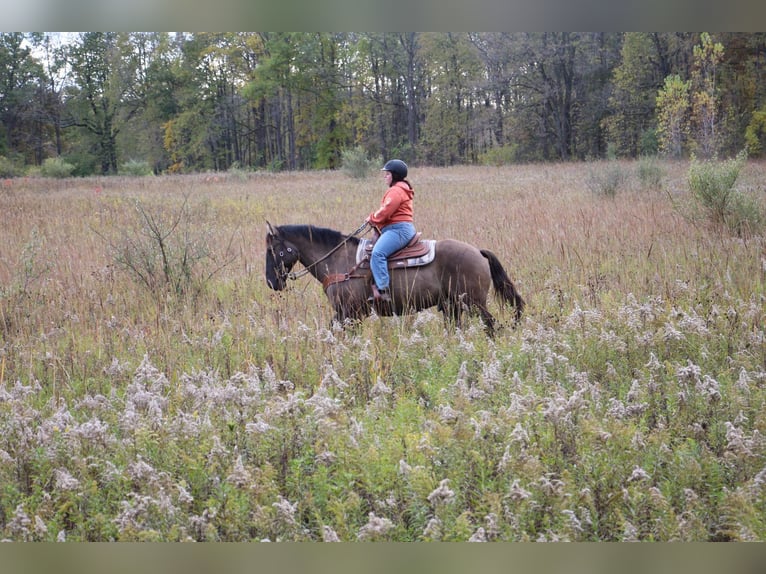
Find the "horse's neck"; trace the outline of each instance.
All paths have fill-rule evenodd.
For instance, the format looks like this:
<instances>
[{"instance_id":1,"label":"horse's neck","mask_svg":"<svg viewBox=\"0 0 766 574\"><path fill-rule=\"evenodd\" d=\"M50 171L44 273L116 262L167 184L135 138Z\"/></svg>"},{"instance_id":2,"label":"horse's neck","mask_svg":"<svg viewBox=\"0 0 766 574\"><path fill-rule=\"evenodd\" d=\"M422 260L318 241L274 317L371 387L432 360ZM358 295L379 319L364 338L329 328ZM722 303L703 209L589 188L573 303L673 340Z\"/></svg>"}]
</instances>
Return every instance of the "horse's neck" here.
<instances>
[{"instance_id":1,"label":"horse's neck","mask_svg":"<svg viewBox=\"0 0 766 574\"><path fill-rule=\"evenodd\" d=\"M342 272L348 270L355 262L356 245L349 241L339 247L339 243L329 243L312 241L308 238L302 237L296 243L300 253L300 262L305 267L316 277L320 279L328 273Z\"/></svg>"}]
</instances>

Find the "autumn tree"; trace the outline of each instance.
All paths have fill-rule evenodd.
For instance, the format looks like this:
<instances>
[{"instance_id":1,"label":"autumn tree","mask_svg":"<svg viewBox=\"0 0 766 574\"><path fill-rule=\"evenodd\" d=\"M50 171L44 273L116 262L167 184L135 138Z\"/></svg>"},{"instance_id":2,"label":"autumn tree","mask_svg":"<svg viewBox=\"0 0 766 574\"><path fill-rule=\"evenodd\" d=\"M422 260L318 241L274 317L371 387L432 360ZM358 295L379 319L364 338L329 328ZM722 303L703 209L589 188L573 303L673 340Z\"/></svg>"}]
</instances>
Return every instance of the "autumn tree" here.
<instances>
[{"instance_id":1,"label":"autumn tree","mask_svg":"<svg viewBox=\"0 0 766 574\"><path fill-rule=\"evenodd\" d=\"M671 75L666 78L662 89L658 92L657 99L658 131L660 142L660 150L669 157L678 158L682 156L688 132L689 114L689 102L690 82L682 80L679 75Z\"/></svg>"},{"instance_id":2,"label":"autumn tree","mask_svg":"<svg viewBox=\"0 0 766 574\"><path fill-rule=\"evenodd\" d=\"M724 46L720 43L714 42L708 33L702 33L700 39L700 43L693 48L694 66L691 81L691 128L693 136L694 150L704 157L712 157L718 153L719 138L718 119L719 121L717 78L717 71L724 54Z\"/></svg>"}]
</instances>

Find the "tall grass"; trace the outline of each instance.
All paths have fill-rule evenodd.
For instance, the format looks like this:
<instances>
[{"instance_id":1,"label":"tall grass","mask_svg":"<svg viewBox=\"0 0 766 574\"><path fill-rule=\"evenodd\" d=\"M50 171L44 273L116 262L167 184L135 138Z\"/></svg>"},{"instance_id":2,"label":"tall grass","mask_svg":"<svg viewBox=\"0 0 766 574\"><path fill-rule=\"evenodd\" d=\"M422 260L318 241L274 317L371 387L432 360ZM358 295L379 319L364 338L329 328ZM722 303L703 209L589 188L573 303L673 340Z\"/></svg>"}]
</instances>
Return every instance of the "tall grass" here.
<instances>
[{"instance_id":1,"label":"tall grass","mask_svg":"<svg viewBox=\"0 0 766 574\"><path fill-rule=\"evenodd\" d=\"M496 252L529 305L520 327L512 329L512 314L492 308L507 327L489 341L477 319L460 330L448 330L435 311L394 319L373 318L345 331L330 328L331 311L317 282L303 278L282 294L268 290L263 275L265 223L314 223L345 231L355 230L384 193L379 177L358 180L333 172L309 173L15 180L0 193L4 225L0 229L0 486L0 538L11 540L477 540L766 540L764 239L721 236L695 226L675 210L671 198L686 195L687 163L667 163L660 188L627 185L609 201L588 189L588 164L412 169L418 227L428 238L454 237ZM112 244L134 219L136 200L150 213L185 204L210 255L230 261L191 297L160 297L141 286L115 259ZM740 175L748 186L762 186L765 165L749 161Z\"/></svg>"}]
</instances>

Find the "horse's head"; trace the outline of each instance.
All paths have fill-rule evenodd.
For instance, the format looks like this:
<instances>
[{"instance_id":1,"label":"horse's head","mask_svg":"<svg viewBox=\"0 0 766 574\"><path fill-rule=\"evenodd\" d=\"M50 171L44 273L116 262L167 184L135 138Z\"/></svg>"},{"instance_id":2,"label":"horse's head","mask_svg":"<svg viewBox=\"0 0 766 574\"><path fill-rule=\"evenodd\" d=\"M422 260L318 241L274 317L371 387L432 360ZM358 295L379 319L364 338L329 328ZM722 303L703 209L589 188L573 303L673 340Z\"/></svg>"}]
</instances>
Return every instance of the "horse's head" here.
<instances>
[{"instance_id":1,"label":"horse's head","mask_svg":"<svg viewBox=\"0 0 766 574\"><path fill-rule=\"evenodd\" d=\"M282 236L278 227L275 229L267 222L269 230L266 237L266 263L265 270L267 283L271 289L279 291L283 290L286 286L286 282L289 274L292 268L299 259L299 252L296 246Z\"/></svg>"}]
</instances>

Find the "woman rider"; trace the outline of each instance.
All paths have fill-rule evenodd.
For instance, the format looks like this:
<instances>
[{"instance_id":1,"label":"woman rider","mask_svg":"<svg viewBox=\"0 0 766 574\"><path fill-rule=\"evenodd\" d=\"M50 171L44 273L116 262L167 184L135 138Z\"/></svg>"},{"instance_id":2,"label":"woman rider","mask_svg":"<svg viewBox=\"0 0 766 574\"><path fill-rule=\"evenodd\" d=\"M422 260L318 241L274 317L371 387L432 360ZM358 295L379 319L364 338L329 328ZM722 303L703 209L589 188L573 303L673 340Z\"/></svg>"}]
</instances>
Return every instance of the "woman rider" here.
<instances>
[{"instance_id":1,"label":"woman rider","mask_svg":"<svg viewBox=\"0 0 766 574\"><path fill-rule=\"evenodd\" d=\"M365 221L373 225L380 234L372 250L370 265L377 293L373 290L373 295L369 298L370 302L381 301L390 303L390 278L388 270L388 257L408 244L416 234L413 222L413 204L414 190L407 179L408 167L402 160L392 159L385 164L382 169L387 186L387 190L382 199L379 209L369 215Z\"/></svg>"}]
</instances>

